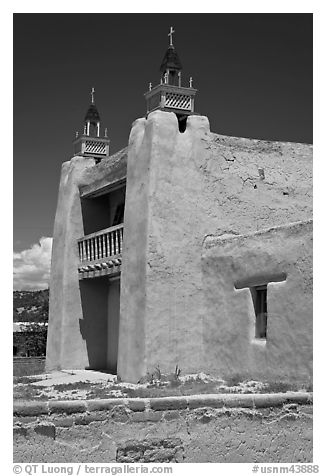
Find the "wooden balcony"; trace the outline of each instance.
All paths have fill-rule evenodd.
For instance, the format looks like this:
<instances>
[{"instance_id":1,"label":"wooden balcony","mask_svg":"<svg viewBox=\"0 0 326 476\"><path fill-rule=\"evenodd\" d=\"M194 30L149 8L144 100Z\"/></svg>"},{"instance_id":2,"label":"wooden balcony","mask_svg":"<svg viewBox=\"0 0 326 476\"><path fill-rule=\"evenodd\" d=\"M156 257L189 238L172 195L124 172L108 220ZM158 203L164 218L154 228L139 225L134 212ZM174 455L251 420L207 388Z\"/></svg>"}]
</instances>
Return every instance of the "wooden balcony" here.
<instances>
[{"instance_id":1,"label":"wooden balcony","mask_svg":"<svg viewBox=\"0 0 326 476\"><path fill-rule=\"evenodd\" d=\"M79 279L92 278L106 275L119 274L122 260L123 226L123 223L85 236L78 240L78 244L79 258L80 262L78 267Z\"/></svg>"}]
</instances>

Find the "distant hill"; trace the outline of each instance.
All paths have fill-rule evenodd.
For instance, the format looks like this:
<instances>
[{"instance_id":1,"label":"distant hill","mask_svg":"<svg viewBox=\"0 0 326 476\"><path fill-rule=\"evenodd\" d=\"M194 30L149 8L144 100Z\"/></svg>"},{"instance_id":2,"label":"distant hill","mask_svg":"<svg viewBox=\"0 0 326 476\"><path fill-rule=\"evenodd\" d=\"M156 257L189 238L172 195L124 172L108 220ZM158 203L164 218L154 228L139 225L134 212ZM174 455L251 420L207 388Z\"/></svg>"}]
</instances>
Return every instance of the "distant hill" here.
<instances>
[{"instance_id":1,"label":"distant hill","mask_svg":"<svg viewBox=\"0 0 326 476\"><path fill-rule=\"evenodd\" d=\"M13 321L16 322L48 322L49 294L49 290L41 290L39 291L13 291Z\"/></svg>"}]
</instances>

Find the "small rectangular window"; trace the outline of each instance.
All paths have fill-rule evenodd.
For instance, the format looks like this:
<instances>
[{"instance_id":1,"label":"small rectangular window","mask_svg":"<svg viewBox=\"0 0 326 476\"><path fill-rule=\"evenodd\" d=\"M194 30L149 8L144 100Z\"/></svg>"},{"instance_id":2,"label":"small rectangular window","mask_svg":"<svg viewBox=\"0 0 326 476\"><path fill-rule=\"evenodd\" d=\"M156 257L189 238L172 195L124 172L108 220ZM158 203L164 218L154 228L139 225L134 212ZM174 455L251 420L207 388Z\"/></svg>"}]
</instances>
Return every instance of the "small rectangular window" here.
<instances>
[{"instance_id":1,"label":"small rectangular window","mask_svg":"<svg viewBox=\"0 0 326 476\"><path fill-rule=\"evenodd\" d=\"M252 292L254 304L256 318L256 322L255 337L261 339L266 339L267 335L267 285L263 285L261 286L257 286L252 288Z\"/></svg>"}]
</instances>

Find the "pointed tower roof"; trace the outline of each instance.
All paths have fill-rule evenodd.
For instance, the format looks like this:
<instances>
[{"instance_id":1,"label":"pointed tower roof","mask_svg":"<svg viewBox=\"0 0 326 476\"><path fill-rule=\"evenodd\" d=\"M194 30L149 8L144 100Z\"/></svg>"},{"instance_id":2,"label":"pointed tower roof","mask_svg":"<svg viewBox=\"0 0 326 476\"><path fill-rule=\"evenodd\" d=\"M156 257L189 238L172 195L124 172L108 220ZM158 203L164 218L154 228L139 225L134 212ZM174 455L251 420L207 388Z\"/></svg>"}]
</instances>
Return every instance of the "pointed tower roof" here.
<instances>
[{"instance_id":1,"label":"pointed tower roof","mask_svg":"<svg viewBox=\"0 0 326 476\"><path fill-rule=\"evenodd\" d=\"M95 96L95 90L96 89L92 88L91 93L91 103L86 113L84 121L96 122L100 122L100 117L97 109L95 103L94 94Z\"/></svg>"},{"instance_id":2,"label":"pointed tower roof","mask_svg":"<svg viewBox=\"0 0 326 476\"><path fill-rule=\"evenodd\" d=\"M91 103L89 107L85 116L85 121L89 120L90 122L94 121L96 122L100 121L100 117L97 109L95 105L95 104Z\"/></svg>"},{"instance_id":3,"label":"pointed tower roof","mask_svg":"<svg viewBox=\"0 0 326 476\"><path fill-rule=\"evenodd\" d=\"M163 74L167 69L171 69L178 70L178 71L182 70L182 65L178 55L173 45L170 45L165 54L160 67L160 70Z\"/></svg>"},{"instance_id":4,"label":"pointed tower roof","mask_svg":"<svg viewBox=\"0 0 326 476\"><path fill-rule=\"evenodd\" d=\"M181 62L175 49L173 43L173 33L175 33L175 31L172 26L171 28L170 26L170 31L168 35L170 39L170 43L167 51L166 52L161 64L160 69L161 73L163 74L168 70L181 71L182 67Z\"/></svg>"}]
</instances>

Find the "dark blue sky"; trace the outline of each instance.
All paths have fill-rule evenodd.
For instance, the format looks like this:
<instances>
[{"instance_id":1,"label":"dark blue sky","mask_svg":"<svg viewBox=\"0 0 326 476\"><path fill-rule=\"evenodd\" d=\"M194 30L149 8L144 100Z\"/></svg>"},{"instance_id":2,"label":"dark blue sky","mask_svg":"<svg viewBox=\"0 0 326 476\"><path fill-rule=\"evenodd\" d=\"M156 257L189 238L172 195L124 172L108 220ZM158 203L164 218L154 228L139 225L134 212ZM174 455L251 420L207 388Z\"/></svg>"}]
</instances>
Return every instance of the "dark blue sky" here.
<instances>
[{"instance_id":1,"label":"dark blue sky","mask_svg":"<svg viewBox=\"0 0 326 476\"><path fill-rule=\"evenodd\" d=\"M168 44L168 32L171 25L175 28L174 43L183 65L183 80L193 77L193 86L199 90L196 97L196 111L209 117L212 131L221 134L283 141L312 142L312 14L14 14L14 249L20 251L39 241L40 236L52 236L61 164L72 157L72 141L76 130L82 127L83 118L90 101L89 91L93 85L96 91L96 101L104 127L108 127L112 153L126 146L132 122L146 113L143 95L150 81L155 85L159 80L159 67Z\"/></svg>"}]
</instances>

